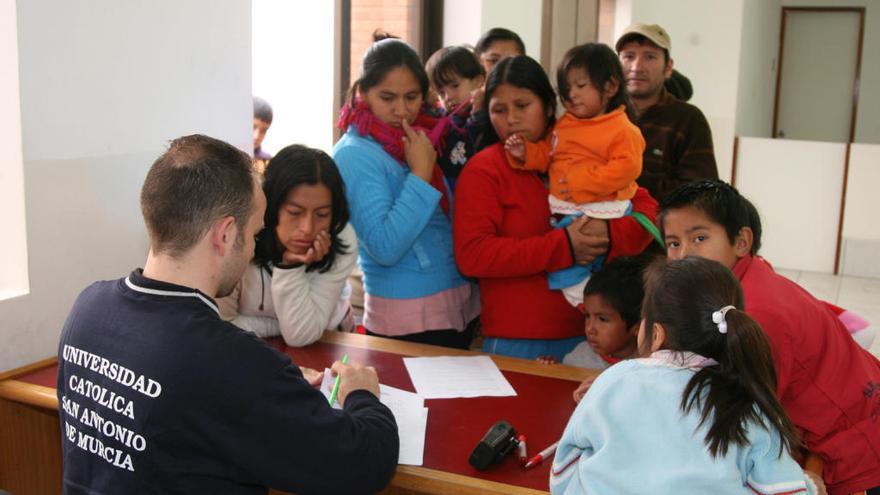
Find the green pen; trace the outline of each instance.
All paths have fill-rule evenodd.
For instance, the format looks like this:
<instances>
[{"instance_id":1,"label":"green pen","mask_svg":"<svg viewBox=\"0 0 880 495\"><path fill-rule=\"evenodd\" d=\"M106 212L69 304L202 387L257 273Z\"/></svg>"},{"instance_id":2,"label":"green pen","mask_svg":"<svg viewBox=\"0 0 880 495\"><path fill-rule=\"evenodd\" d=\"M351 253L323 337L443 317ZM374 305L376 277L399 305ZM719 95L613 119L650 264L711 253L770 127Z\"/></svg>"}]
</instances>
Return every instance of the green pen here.
<instances>
[{"instance_id":1,"label":"green pen","mask_svg":"<svg viewBox=\"0 0 880 495\"><path fill-rule=\"evenodd\" d=\"M332 406L336 400L337 395L339 390L341 376L337 375L331 394L329 398L329 404ZM349 355L345 354L342 359L342 364L347 364L348 360L348 356Z\"/></svg>"}]
</instances>

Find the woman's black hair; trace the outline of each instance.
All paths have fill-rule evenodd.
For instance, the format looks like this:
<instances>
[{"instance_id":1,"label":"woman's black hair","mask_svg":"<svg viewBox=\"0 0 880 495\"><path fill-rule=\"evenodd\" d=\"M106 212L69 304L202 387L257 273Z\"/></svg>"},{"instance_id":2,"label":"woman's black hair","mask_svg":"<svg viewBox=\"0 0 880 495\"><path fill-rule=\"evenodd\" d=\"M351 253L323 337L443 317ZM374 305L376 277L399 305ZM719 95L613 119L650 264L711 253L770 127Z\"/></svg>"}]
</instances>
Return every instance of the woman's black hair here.
<instances>
[{"instance_id":1,"label":"woman's black hair","mask_svg":"<svg viewBox=\"0 0 880 495\"><path fill-rule=\"evenodd\" d=\"M462 46L452 46L439 49L429 58L425 65L425 69L433 86L437 88L449 84L456 77L471 79L485 75L485 70L475 55L469 48Z\"/></svg>"},{"instance_id":2,"label":"woman's black hair","mask_svg":"<svg viewBox=\"0 0 880 495\"><path fill-rule=\"evenodd\" d=\"M281 264L284 249L277 238L276 231L280 209L285 202L290 191L299 185L325 185L330 192L331 198L331 220L328 234L331 240L331 248L323 259L309 265L305 271L317 270L321 273L328 271L332 266L337 255L344 254L349 248L338 236L349 221L349 211L345 194L344 182L332 158L322 151L301 145L291 145L284 148L271 159L265 171L263 189L267 201L264 219L264 228L258 236L255 250L254 263L270 271L273 264Z\"/></svg>"},{"instance_id":3,"label":"woman's black hair","mask_svg":"<svg viewBox=\"0 0 880 495\"><path fill-rule=\"evenodd\" d=\"M488 77L485 92L485 104L491 117L491 98L498 87L505 84L531 91L541 100L548 115L547 124L547 129L551 128L555 123L556 94L548 78L541 65L533 59L524 55L503 59L495 66ZM498 137L494 127L489 125L486 134L486 146L498 141Z\"/></svg>"},{"instance_id":4,"label":"woman's black hair","mask_svg":"<svg viewBox=\"0 0 880 495\"><path fill-rule=\"evenodd\" d=\"M683 393L680 406L685 414L695 407L701 415L700 426L708 425L705 442L713 456L725 456L731 445L747 446L749 423L771 430L777 429L781 435L780 456L784 450L790 453L801 446L797 431L776 397L776 375L769 342L760 326L745 313L742 289L733 274L721 263L697 257L688 257L681 260L654 264L649 270L643 310L645 333L641 349L643 356L652 339L655 324L661 324L667 333L663 349L695 353L714 360L719 364L702 367L688 382ZM719 319L726 322L726 332L722 333L713 314L729 305L735 306Z\"/></svg>"},{"instance_id":5,"label":"woman's black hair","mask_svg":"<svg viewBox=\"0 0 880 495\"><path fill-rule=\"evenodd\" d=\"M480 37L475 46L475 53L478 56L487 51L494 42L499 41L513 41L517 46L520 53L524 55L526 52L524 44L521 38L514 32L508 29L499 27L495 27L488 30Z\"/></svg>"},{"instance_id":6,"label":"woman's black hair","mask_svg":"<svg viewBox=\"0 0 880 495\"><path fill-rule=\"evenodd\" d=\"M392 37L387 37L373 43L364 55L362 64L360 77L353 83L349 93L349 102L353 107L358 91L365 93L374 86L381 83L389 72L398 67L405 67L409 69L417 80L420 86L423 99L427 97L429 85L428 77L420 59L415 50L402 40Z\"/></svg>"},{"instance_id":7,"label":"woman's black hair","mask_svg":"<svg viewBox=\"0 0 880 495\"><path fill-rule=\"evenodd\" d=\"M663 231L664 219L669 210L691 207L703 212L709 219L722 226L727 233L729 242L733 244L737 236L743 227L749 227L752 232L752 245L750 254L757 254L761 246L762 227L760 217L754 205L740 194L735 188L720 180L701 180L686 184L666 194L660 204L660 210L657 219L661 232Z\"/></svg>"},{"instance_id":8,"label":"woman's black hair","mask_svg":"<svg viewBox=\"0 0 880 495\"><path fill-rule=\"evenodd\" d=\"M607 83L617 84L617 92L610 98L606 105L605 112L611 112L622 105L631 121L635 122L635 111L627 92L622 66L618 57L611 48L604 44L598 43L587 43L570 48L564 56L557 69L557 84L560 98L564 103L569 101L570 87L567 80L567 75L570 70L578 68L583 69L589 77L589 83L602 94Z\"/></svg>"}]
</instances>

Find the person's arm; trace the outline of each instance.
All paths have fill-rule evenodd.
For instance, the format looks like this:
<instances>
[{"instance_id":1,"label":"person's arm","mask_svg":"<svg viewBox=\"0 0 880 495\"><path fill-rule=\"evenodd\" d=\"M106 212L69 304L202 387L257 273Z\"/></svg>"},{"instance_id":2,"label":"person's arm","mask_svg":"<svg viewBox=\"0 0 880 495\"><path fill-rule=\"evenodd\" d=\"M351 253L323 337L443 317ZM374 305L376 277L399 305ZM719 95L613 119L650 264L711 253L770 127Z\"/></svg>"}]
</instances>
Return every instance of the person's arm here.
<instances>
[{"instance_id":1,"label":"person's arm","mask_svg":"<svg viewBox=\"0 0 880 495\"><path fill-rule=\"evenodd\" d=\"M244 330L249 331L262 338L270 337L280 335L281 331L279 325L278 319L270 316L252 315L245 315L239 314L230 322Z\"/></svg>"},{"instance_id":2,"label":"person's arm","mask_svg":"<svg viewBox=\"0 0 880 495\"><path fill-rule=\"evenodd\" d=\"M261 483L280 490L304 494L363 494L380 492L390 481L397 466L399 441L396 423L391 411L371 392L364 390L353 390L345 398L342 411L331 409L325 396L307 384L297 367L290 363L269 381L260 394L260 402L255 404L236 430L235 438L229 440L235 466L253 475Z\"/></svg>"},{"instance_id":3,"label":"person's arm","mask_svg":"<svg viewBox=\"0 0 880 495\"><path fill-rule=\"evenodd\" d=\"M466 165L457 183L453 223L453 236L456 261L462 273L474 277L514 277L558 270L572 265L573 259L565 229L553 229L542 235L526 237L505 236L498 233L504 220L505 208L501 203L501 194L499 178L486 169ZM471 160L480 160L485 158L479 155Z\"/></svg>"},{"instance_id":4,"label":"person's arm","mask_svg":"<svg viewBox=\"0 0 880 495\"><path fill-rule=\"evenodd\" d=\"M392 267L404 256L427 225L439 203L442 193L412 173L406 173L400 192L396 194L390 189L383 166L367 150L345 147L337 150L334 157L346 185L346 194L351 214L351 222L365 251L379 264Z\"/></svg>"},{"instance_id":5,"label":"person's arm","mask_svg":"<svg viewBox=\"0 0 880 495\"><path fill-rule=\"evenodd\" d=\"M288 346L297 347L305 346L317 341L328 327L329 321L337 305L347 279L354 267L357 259L357 242L352 227L348 224L338 238L348 245L346 253L337 256L330 270L324 273L306 273L306 266L284 269L278 267L274 268L271 284L272 298L281 335Z\"/></svg>"},{"instance_id":6,"label":"person's arm","mask_svg":"<svg viewBox=\"0 0 880 495\"><path fill-rule=\"evenodd\" d=\"M683 128L677 130L675 140L676 145L673 156L678 158L677 163L672 163L671 176L664 177L660 190L671 191L685 184L702 179L718 179L718 171L714 155L712 135L708 122L703 114L695 107L693 112L683 123Z\"/></svg>"},{"instance_id":7,"label":"person's arm","mask_svg":"<svg viewBox=\"0 0 880 495\"><path fill-rule=\"evenodd\" d=\"M750 424L748 429L750 445L745 449L740 449L737 458L737 464L744 481L755 494L770 494L804 493L811 495L818 493L817 487L813 480L807 481L807 475L789 453L781 449L781 440L779 432L774 429L769 432L759 425Z\"/></svg>"},{"instance_id":8,"label":"person's arm","mask_svg":"<svg viewBox=\"0 0 880 495\"><path fill-rule=\"evenodd\" d=\"M510 166L514 169L541 172L546 172L550 166L551 160L550 154L552 149L552 133L548 133L546 138L537 142L531 142L525 139L521 136L512 136L505 145L505 155ZM515 153L508 145L516 146L521 149ZM516 155L522 156L521 160Z\"/></svg>"},{"instance_id":9,"label":"person's arm","mask_svg":"<svg viewBox=\"0 0 880 495\"><path fill-rule=\"evenodd\" d=\"M641 135L637 128L633 128L631 132L621 132L617 134L609 146L607 163L601 164L597 162L573 167L566 177L574 202L583 202L579 197L579 193L587 193L590 197L601 196L607 196L612 192L620 191L631 187L642 172L642 162L645 145Z\"/></svg>"},{"instance_id":10,"label":"person's arm","mask_svg":"<svg viewBox=\"0 0 880 495\"><path fill-rule=\"evenodd\" d=\"M630 256L640 254L653 240L653 236L631 216L621 218L608 221L608 227L611 243L606 263L620 256ZM645 189L640 187L631 201L633 211L639 212L655 223L658 210L658 203Z\"/></svg>"}]
</instances>

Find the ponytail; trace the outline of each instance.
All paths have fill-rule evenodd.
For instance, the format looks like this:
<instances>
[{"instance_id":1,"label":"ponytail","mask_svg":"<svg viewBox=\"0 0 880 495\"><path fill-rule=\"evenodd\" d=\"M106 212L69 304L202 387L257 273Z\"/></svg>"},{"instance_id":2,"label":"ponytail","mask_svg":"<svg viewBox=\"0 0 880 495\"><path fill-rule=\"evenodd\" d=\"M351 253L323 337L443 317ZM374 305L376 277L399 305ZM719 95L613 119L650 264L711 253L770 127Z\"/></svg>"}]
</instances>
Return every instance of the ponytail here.
<instances>
[{"instance_id":1,"label":"ponytail","mask_svg":"<svg viewBox=\"0 0 880 495\"><path fill-rule=\"evenodd\" d=\"M768 340L759 325L743 311L735 309L726 313L727 334L720 334L725 343L722 353L713 358L720 364L703 368L694 375L686 386L681 401L682 412L689 413L695 406L700 412L700 426L708 424L705 441L713 456L725 456L731 443L741 446L748 444L746 423L760 424L768 430L774 428L779 431L781 438L781 448L790 453L800 446L797 432L775 395L776 375Z\"/></svg>"},{"instance_id":2,"label":"ponytail","mask_svg":"<svg viewBox=\"0 0 880 495\"><path fill-rule=\"evenodd\" d=\"M719 364L702 368L688 381L681 398L681 409L686 414L696 408L700 414L699 425L708 427L704 441L713 456L726 455L731 445L748 446L748 423L757 424L769 431L777 429L781 437L780 455L785 451L791 453L800 446L797 432L775 395L776 377L769 342L759 325L742 310L744 306L742 290L732 273L719 263L701 258L690 257L663 265L654 265L646 278L648 287L643 308L647 338L656 322L666 329L666 349L696 353L714 360Z\"/></svg>"}]
</instances>

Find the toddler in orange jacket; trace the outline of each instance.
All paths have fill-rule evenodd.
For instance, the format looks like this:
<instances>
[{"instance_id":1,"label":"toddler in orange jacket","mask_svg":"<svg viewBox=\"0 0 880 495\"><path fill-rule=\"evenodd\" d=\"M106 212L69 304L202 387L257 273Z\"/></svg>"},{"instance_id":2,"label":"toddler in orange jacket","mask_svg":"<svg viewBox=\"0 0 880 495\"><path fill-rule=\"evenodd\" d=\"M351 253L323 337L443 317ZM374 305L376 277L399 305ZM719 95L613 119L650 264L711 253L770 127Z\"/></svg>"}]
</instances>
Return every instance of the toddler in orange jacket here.
<instances>
[{"instance_id":1,"label":"toddler in orange jacket","mask_svg":"<svg viewBox=\"0 0 880 495\"><path fill-rule=\"evenodd\" d=\"M631 106L625 87L622 67L615 53L606 44L588 43L569 49L557 70L557 84L566 112L543 141L531 144L515 133L505 143L508 161L514 169L550 172L550 208L553 213L574 216L584 215L602 219L621 218L631 210L630 200L638 187L636 181L642 170L642 159L645 143L640 131L630 120ZM562 289L570 303L576 306L582 302L583 289L588 277L604 260L598 259L588 266L575 266L549 274L548 281L552 289Z\"/></svg>"}]
</instances>

